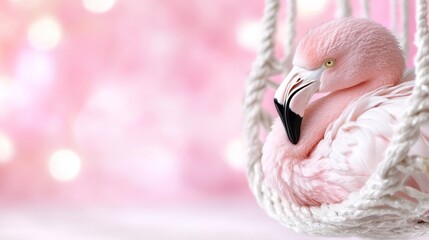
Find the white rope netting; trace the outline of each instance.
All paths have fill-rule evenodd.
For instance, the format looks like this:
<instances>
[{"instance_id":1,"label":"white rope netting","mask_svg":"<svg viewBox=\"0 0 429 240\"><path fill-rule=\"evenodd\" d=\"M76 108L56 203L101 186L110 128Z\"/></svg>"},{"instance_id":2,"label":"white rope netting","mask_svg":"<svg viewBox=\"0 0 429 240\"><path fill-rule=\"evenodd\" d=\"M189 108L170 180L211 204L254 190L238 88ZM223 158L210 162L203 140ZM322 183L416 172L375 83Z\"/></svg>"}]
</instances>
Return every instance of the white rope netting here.
<instances>
[{"instance_id":1,"label":"white rope netting","mask_svg":"<svg viewBox=\"0 0 429 240\"><path fill-rule=\"evenodd\" d=\"M383 160L360 191L351 194L348 199L338 204L324 204L320 206L299 206L282 199L275 189L270 188L265 182L261 166L262 144L261 138L271 126L272 118L264 109L261 104L262 99L267 86L276 86L269 78L284 73L289 69L295 33L296 0L287 0L287 14L286 21L288 25L285 55L283 60L276 59L274 55L276 26L280 4L280 0L265 0L262 37L258 54L246 83L244 106L244 123L247 155L248 159L248 178L251 189L260 205L266 210L269 215L288 227L296 231L311 234L330 236L347 236L352 235L364 237L385 239L389 238L410 237L420 236L429 231L429 195L404 185L405 179L414 172L429 172L429 160L419 156L408 156L409 150L415 142L422 124L429 121L429 36L427 22L427 0L416 0L416 21L417 29L415 43L418 49L415 61L416 78L413 93L409 99L409 106L406 112L397 128ZM405 53L408 54L408 3L404 0L401 5L401 45ZM352 15L349 0L337 0L337 17L343 17ZM361 2L364 17L370 17L370 9L369 2L365 0ZM401 191L413 200L398 198L392 195Z\"/></svg>"}]
</instances>

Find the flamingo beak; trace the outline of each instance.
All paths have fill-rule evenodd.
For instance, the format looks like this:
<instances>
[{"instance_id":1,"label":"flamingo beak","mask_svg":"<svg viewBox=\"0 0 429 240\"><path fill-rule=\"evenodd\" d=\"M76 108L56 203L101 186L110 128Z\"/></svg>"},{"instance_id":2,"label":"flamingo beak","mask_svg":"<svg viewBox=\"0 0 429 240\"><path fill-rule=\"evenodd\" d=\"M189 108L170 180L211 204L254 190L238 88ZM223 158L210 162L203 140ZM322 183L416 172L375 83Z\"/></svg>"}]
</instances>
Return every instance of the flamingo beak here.
<instances>
[{"instance_id":1,"label":"flamingo beak","mask_svg":"<svg viewBox=\"0 0 429 240\"><path fill-rule=\"evenodd\" d=\"M306 106L313 95L318 91L320 84L320 78L324 69L322 68L310 71L299 67L294 67L285 78L277 90L274 97L274 103L286 131L287 136L292 144L297 144L300 138L301 129L301 125Z\"/></svg>"}]
</instances>

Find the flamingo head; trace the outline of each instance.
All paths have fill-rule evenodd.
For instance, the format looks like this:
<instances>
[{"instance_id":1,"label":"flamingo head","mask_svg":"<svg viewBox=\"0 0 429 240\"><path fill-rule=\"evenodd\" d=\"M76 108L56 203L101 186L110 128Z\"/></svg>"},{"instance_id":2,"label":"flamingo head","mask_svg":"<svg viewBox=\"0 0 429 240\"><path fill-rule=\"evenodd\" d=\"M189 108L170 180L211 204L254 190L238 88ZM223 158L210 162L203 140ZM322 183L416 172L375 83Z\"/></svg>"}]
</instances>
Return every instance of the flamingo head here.
<instances>
[{"instance_id":1,"label":"flamingo head","mask_svg":"<svg viewBox=\"0 0 429 240\"><path fill-rule=\"evenodd\" d=\"M333 20L311 30L298 44L293 60L293 68L285 78L275 93L274 102L289 139L293 144L297 144L300 138L301 124L308 103L313 94L317 92L333 93L347 89L361 89L362 93L387 85L397 84L400 80L405 69L405 59L396 39L388 29L370 20L357 18L346 18Z\"/></svg>"}]
</instances>

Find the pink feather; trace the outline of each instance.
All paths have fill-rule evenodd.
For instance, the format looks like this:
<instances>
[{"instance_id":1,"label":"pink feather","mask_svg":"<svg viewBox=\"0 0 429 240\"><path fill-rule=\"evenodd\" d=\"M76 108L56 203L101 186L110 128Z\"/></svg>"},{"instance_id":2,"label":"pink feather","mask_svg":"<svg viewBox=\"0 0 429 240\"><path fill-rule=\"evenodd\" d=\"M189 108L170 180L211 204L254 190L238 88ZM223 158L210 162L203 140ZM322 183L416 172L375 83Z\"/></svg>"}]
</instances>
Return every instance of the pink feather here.
<instances>
[{"instance_id":1,"label":"pink feather","mask_svg":"<svg viewBox=\"0 0 429 240\"><path fill-rule=\"evenodd\" d=\"M393 130L400 120L414 85L412 70L404 73L405 62L397 42L393 35L383 26L366 19L347 18L328 22L312 30L302 39L297 48L294 60L294 66L309 70L319 68L327 58L337 59L335 67L325 69L320 78L320 92L330 92L327 95L309 103L305 110L302 125L301 138L296 146L287 139L282 123L278 118L274 123L271 132L267 138L263 150L262 164L264 173L268 183L280 192L283 197L299 205L319 205L325 203L337 203L346 199L350 193L360 189L382 159L393 134ZM412 154L429 156L429 127L423 127L418 140L411 150ZM429 192L429 181L426 175L418 174L409 181L414 187Z\"/></svg>"}]
</instances>

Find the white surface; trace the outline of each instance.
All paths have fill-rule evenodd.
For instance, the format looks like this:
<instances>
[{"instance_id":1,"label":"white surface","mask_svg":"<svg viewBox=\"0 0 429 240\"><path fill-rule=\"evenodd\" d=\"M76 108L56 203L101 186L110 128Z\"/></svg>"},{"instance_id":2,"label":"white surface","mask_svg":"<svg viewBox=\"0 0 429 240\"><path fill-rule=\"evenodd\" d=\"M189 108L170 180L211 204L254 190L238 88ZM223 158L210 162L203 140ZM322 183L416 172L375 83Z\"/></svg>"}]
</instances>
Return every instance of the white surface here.
<instances>
[{"instance_id":1,"label":"white surface","mask_svg":"<svg viewBox=\"0 0 429 240\"><path fill-rule=\"evenodd\" d=\"M69 240L73 239L84 240L169 240L228 240L232 239L257 240L331 239L314 237L298 234L279 225L274 221L270 219L253 203L220 203L206 204L183 207L166 207L131 209L97 208L86 209L26 207L16 208L0 209L0 240Z\"/></svg>"}]
</instances>

